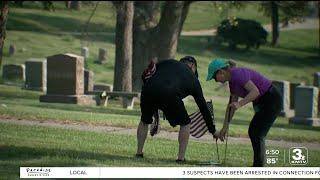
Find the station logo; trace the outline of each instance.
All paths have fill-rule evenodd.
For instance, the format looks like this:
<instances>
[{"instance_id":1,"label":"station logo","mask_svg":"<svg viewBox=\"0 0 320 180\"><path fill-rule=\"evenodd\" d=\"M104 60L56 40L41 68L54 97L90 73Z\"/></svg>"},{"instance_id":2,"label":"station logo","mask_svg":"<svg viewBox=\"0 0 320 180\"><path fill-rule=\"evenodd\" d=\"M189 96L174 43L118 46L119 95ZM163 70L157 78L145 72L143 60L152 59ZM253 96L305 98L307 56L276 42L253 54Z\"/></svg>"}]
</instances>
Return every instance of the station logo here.
<instances>
[{"instance_id":1,"label":"station logo","mask_svg":"<svg viewBox=\"0 0 320 180\"><path fill-rule=\"evenodd\" d=\"M289 149L289 163L292 165L307 165L308 161L308 149L304 147L293 147Z\"/></svg>"}]
</instances>

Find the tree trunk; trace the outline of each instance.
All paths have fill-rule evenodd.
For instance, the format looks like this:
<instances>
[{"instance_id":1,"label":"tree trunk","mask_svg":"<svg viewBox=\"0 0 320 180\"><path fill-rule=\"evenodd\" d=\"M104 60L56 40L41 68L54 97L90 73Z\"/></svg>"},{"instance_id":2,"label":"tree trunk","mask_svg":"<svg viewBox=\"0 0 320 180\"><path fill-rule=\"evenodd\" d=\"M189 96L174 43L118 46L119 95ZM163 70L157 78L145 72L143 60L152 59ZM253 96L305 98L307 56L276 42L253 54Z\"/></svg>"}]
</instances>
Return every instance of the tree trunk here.
<instances>
[{"instance_id":1,"label":"tree trunk","mask_svg":"<svg viewBox=\"0 0 320 180\"><path fill-rule=\"evenodd\" d=\"M180 26L181 19L184 2L178 1L174 1L176 2L166 2L163 10L161 16L160 21L158 27L157 38L157 52L156 56L160 60L171 58L174 58L176 51L178 41Z\"/></svg>"},{"instance_id":2,"label":"tree trunk","mask_svg":"<svg viewBox=\"0 0 320 180\"><path fill-rule=\"evenodd\" d=\"M70 8L76 10L80 10L81 6L81 1L71 1L70 4Z\"/></svg>"},{"instance_id":3,"label":"tree trunk","mask_svg":"<svg viewBox=\"0 0 320 180\"><path fill-rule=\"evenodd\" d=\"M156 33L155 34L157 22L156 17L158 11L157 10L159 6L159 2L153 1L148 1L140 2L136 1L135 4L135 13L134 17L133 36L133 70L132 75L133 87L134 91L140 91L142 84L141 75L143 71L147 66L150 60L155 57L154 53L155 49L154 47L156 42L152 37L155 37Z\"/></svg>"},{"instance_id":4,"label":"tree trunk","mask_svg":"<svg viewBox=\"0 0 320 180\"><path fill-rule=\"evenodd\" d=\"M269 2L271 3L271 13L272 29L272 46L276 46L278 44L279 32L279 21L278 6L277 2L273 1Z\"/></svg>"},{"instance_id":5,"label":"tree trunk","mask_svg":"<svg viewBox=\"0 0 320 180\"><path fill-rule=\"evenodd\" d=\"M186 1L185 3L184 1L184 6L183 6L181 19L180 23L179 32L179 37L182 31L183 27L183 26L188 14L189 10L189 8L191 4L193 1Z\"/></svg>"},{"instance_id":6,"label":"tree trunk","mask_svg":"<svg viewBox=\"0 0 320 180\"><path fill-rule=\"evenodd\" d=\"M154 59L162 60L170 58L174 58L177 49L178 39L188 12L190 2L186 2L176 1L165 2L161 15L159 23L155 25L155 14L158 13L154 9L157 5L155 2L152 2L142 2L145 4L136 4L135 8L148 9L153 9L152 11L144 11L144 16L140 16L137 14L134 19L133 51L133 89L136 91L140 91L142 86L141 74L151 60Z\"/></svg>"},{"instance_id":7,"label":"tree trunk","mask_svg":"<svg viewBox=\"0 0 320 180\"><path fill-rule=\"evenodd\" d=\"M116 7L117 11L116 34L115 42L116 46L116 55L114 75L114 91L121 91L132 92L132 36L133 20L134 10L133 1L123 1L121 2L115 2Z\"/></svg>"},{"instance_id":8,"label":"tree trunk","mask_svg":"<svg viewBox=\"0 0 320 180\"><path fill-rule=\"evenodd\" d=\"M6 27L7 17L9 9L8 3L10 2L8 1L2 1L0 2L1 8L0 25L0 69L2 64L3 50L6 34Z\"/></svg>"},{"instance_id":9,"label":"tree trunk","mask_svg":"<svg viewBox=\"0 0 320 180\"><path fill-rule=\"evenodd\" d=\"M65 1L65 5L67 9L71 9L70 8L71 1Z\"/></svg>"}]
</instances>

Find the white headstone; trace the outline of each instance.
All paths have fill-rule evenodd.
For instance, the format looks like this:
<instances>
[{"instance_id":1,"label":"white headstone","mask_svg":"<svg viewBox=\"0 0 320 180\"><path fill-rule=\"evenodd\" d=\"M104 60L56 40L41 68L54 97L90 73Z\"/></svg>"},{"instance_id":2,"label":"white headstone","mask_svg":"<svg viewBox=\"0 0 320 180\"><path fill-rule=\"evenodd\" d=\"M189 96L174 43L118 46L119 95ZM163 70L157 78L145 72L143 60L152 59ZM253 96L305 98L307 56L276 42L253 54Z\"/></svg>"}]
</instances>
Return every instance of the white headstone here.
<instances>
[{"instance_id":1,"label":"white headstone","mask_svg":"<svg viewBox=\"0 0 320 180\"><path fill-rule=\"evenodd\" d=\"M295 117L289 119L289 123L296 124L303 124L313 126L320 126L320 121L318 117L317 119L318 113L318 103L319 89L315 87L309 86L298 86L297 88L296 86L295 103Z\"/></svg>"},{"instance_id":2,"label":"white headstone","mask_svg":"<svg viewBox=\"0 0 320 180\"><path fill-rule=\"evenodd\" d=\"M81 56L83 56L86 60L89 56L89 48L87 47L82 47L81 50Z\"/></svg>"}]
</instances>

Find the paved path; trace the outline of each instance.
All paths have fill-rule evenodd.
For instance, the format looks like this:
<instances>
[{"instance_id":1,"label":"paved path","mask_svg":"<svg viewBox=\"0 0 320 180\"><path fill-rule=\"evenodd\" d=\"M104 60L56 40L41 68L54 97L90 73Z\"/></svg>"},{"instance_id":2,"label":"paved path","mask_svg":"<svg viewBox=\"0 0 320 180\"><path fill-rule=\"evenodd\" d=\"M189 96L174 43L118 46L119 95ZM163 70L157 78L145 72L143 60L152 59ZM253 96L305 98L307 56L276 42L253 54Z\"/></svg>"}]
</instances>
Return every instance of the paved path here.
<instances>
[{"instance_id":1,"label":"paved path","mask_svg":"<svg viewBox=\"0 0 320 180\"><path fill-rule=\"evenodd\" d=\"M282 27L280 23L279 25L280 27L280 31L284 31L300 29L319 29L319 20L316 18L307 18L304 22L300 23L293 23L295 24L289 23L290 24L286 27ZM186 31L181 32L181 35L186 36L202 36L213 35L216 33L216 29L203 29L205 30ZM88 32L83 35L113 35L116 33L114 32ZM52 32L53 34L64 35L72 34L73 35L81 35L84 33L80 32ZM269 33L271 30L271 26L272 25L268 24L263 26Z\"/></svg>"},{"instance_id":2,"label":"paved path","mask_svg":"<svg viewBox=\"0 0 320 180\"><path fill-rule=\"evenodd\" d=\"M69 129L83 131L90 131L95 132L106 133L125 134L136 135L136 128L125 128L108 126L94 125L74 123L66 123L54 121L37 121L21 119L20 120L12 118L4 118L0 118L0 123L16 124L23 125L49 127L65 129ZM285 141L267 140L266 143L267 146L275 146L287 148L294 147L302 147L300 146L306 147L311 150L320 150L320 143L304 142L293 142ZM148 138L154 138L152 139L163 138L173 140L177 140L178 136L178 132L171 132L162 130L161 132L153 137L148 135ZM233 144L252 144L248 138L237 138L229 137L228 143ZM212 142L212 136L207 134L202 137L198 139L190 136L190 141L207 142ZM221 142L218 144L222 144Z\"/></svg>"}]
</instances>

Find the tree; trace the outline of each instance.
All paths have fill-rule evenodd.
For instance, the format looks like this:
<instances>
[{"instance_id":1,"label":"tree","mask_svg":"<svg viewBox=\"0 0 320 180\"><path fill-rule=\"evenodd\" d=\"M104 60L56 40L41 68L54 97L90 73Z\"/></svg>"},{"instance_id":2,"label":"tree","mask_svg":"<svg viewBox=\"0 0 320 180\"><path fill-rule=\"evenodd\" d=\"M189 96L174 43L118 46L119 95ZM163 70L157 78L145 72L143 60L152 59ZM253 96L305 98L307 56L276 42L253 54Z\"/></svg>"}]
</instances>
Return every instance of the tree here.
<instances>
[{"instance_id":1,"label":"tree","mask_svg":"<svg viewBox=\"0 0 320 180\"><path fill-rule=\"evenodd\" d=\"M191 2L173 1L162 2L152 1L146 1L142 2L136 1L134 4L133 31L132 44L133 51L132 58L132 87L134 91L140 91L142 84L141 75L143 71L147 66L150 60L158 59L159 60L174 58L176 51L178 42L178 38L180 34L190 6ZM124 78L123 76L128 77L129 71L125 71L121 74L119 69L123 69L119 63L122 61L118 61L116 57L114 84L114 90L121 90L123 81L119 80ZM116 43L121 43L116 45L116 56L122 56L127 52L119 50L117 49L122 45L120 36L116 36ZM116 34L122 34L120 26L118 26L118 10L119 3L113 2L117 10L117 25ZM156 18L160 15L160 19ZM125 56L128 57L129 53ZM120 74L122 76L116 76Z\"/></svg>"},{"instance_id":2,"label":"tree","mask_svg":"<svg viewBox=\"0 0 320 180\"><path fill-rule=\"evenodd\" d=\"M272 45L275 46L278 44L279 34L279 20L280 22L279 14L283 15L281 17L281 21L286 22L290 22L288 21L294 22L303 20L303 16L306 14L307 4L309 2L303 1L264 1L260 3L261 7L260 7L266 15L271 17L272 33Z\"/></svg>"},{"instance_id":3,"label":"tree","mask_svg":"<svg viewBox=\"0 0 320 180\"><path fill-rule=\"evenodd\" d=\"M113 4L115 5L117 14L116 27L116 36L115 40L116 48L116 57L115 61L114 80L114 91L123 91L132 92L132 31L133 25L134 7L132 1L114 1Z\"/></svg>"},{"instance_id":4,"label":"tree","mask_svg":"<svg viewBox=\"0 0 320 180\"><path fill-rule=\"evenodd\" d=\"M9 8L8 3L10 2L8 1L1 1L0 4L1 11L0 20L0 68L2 64L3 49L6 35L6 25L7 19Z\"/></svg>"},{"instance_id":5,"label":"tree","mask_svg":"<svg viewBox=\"0 0 320 180\"><path fill-rule=\"evenodd\" d=\"M133 72L132 76L133 84L133 89L138 92L141 88L142 83L141 78L141 74L148 64L150 60L155 59L161 60L170 58L174 58L177 49L178 39L180 34L190 6L191 2L173 1L169 1L161 3L154 1L147 1L143 2L135 2L135 13L133 22ZM161 20L157 21L157 16L160 8L160 19Z\"/></svg>"},{"instance_id":6,"label":"tree","mask_svg":"<svg viewBox=\"0 0 320 180\"><path fill-rule=\"evenodd\" d=\"M272 29L272 40L271 44L274 46L278 44L279 32L279 19L278 8L278 4L274 1L272 1L270 2L271 6L271 19L272 25L271 23Z\"/></svg>"},{"instance_id":7,"label":"tree","mask_svg":"<svg viewBox=\"0 0 320 180\"><path fill-rule=\"evenodd\" d=\"M81 6L81 1L71 1L70 4L70 8L74 10L80 10Z\"/></svg>"},{"instance_id":8,"label":"tree","mask_svg":"<svg viewBox=\"0 0 320 180\"><path fill-rule=\"evenodd\" d=\"M42 1L43 6L44 10L50 11L52 11L50 10L55 11L54 5L52 1Z\"/></svg>"}]
</instances>

